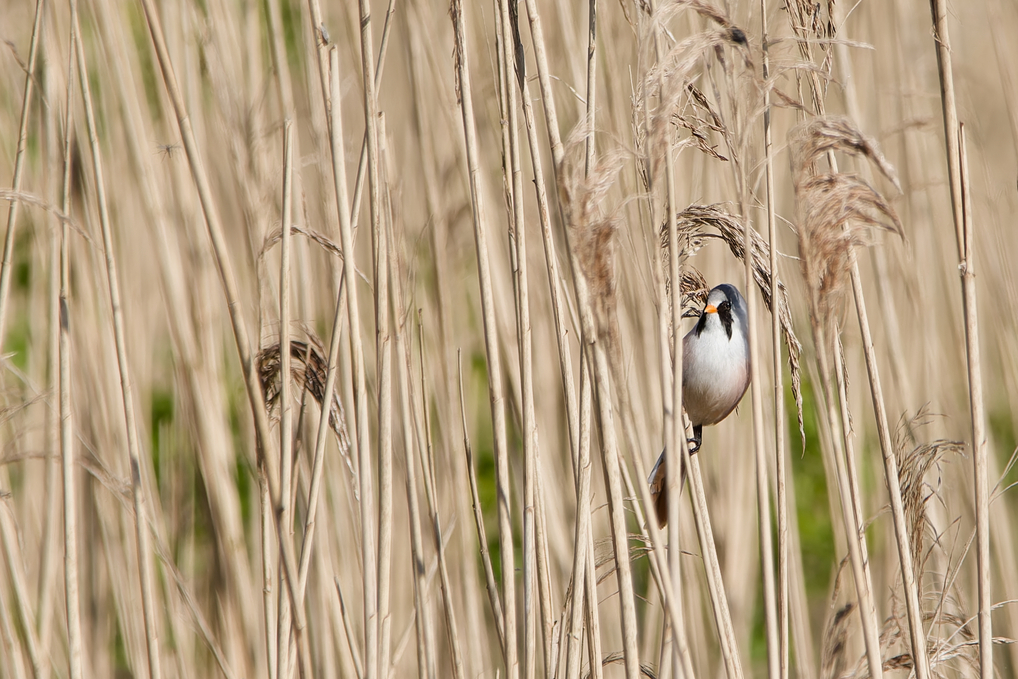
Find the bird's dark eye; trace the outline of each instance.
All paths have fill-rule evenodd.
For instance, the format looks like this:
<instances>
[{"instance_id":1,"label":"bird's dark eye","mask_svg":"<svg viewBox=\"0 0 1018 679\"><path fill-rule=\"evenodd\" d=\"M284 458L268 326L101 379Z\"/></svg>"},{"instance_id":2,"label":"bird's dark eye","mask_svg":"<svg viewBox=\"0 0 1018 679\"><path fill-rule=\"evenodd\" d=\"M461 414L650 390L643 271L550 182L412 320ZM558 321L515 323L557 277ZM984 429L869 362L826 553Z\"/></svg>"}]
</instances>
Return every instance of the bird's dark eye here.
<instances>
[{"instance_id":1,"label":"bird's dark eye","mask_svg":"<svg viewBox=\"0 0 1018 679\"><path fill-rule=\"evenodd\" d=\"M727 300L718 305L718 312L729 312L731 309L731 302Z\"/></svg>"}]
</instances>

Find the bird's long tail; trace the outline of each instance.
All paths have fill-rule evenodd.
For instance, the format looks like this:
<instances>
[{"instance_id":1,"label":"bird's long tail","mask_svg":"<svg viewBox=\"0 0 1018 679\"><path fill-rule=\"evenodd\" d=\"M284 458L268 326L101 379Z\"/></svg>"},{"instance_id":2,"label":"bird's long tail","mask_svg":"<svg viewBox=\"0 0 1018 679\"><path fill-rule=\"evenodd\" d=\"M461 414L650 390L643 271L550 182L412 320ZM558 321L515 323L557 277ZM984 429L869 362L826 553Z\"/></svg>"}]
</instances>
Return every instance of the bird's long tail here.
<instances>
[{"instance_id":1,"label":"bird's long tail","mask_svg":"<svg viewBox=\"0 0 1018 679\"><path fill-rule=\"evenodd\" d=\"M667 525L668 515L668 504L667 465L665 451L662 451L649 477L650 492L659 528L663 528ZM687 470L682 458L680 456L680 497L686 481Z\"/></svg>"}]
</instances>

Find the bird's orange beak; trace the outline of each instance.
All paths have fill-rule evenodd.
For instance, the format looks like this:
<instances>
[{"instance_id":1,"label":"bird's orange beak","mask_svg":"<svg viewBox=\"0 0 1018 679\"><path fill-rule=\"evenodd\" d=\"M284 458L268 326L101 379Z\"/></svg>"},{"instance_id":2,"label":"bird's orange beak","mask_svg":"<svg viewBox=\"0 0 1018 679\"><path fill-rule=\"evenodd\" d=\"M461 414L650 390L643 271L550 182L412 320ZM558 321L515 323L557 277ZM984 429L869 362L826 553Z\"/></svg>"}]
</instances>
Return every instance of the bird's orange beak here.
<instances>
[{"instance_id":1,"label":"bird's orange beak","mask_svg":"<svg viewBox=\"0 0 1018 679\"><path fill-rule=\"evenodd\" d=\"M717 313L717 308L713 305L708 304L705 308L704 311L706 313Z\"/></svg>"}]
</instances>

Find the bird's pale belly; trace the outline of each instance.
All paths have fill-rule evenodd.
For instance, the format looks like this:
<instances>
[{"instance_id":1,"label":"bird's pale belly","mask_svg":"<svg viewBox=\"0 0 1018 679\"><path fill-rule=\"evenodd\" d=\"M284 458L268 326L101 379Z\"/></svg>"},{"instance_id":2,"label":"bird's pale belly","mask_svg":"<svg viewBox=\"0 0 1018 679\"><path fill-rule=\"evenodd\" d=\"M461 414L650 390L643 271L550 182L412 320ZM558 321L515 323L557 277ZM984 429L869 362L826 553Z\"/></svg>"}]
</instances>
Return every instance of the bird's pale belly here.
<instances>
[{"instance_id":1,"label":"bird's pale belly","mask_svg":"<svg viewBox=\"0 0 1018 679\"><path fill-rule=\"evenodd\" d=\"M724 419L733 411L740 401L748 386L748 370L746 360L733 360L736 356L715 357L723 360L707 360L700 363L695 356L688 355L684 357L689 361L684 372L683 405L693 425L713 425Z\"/></svg>"}]
</instances>

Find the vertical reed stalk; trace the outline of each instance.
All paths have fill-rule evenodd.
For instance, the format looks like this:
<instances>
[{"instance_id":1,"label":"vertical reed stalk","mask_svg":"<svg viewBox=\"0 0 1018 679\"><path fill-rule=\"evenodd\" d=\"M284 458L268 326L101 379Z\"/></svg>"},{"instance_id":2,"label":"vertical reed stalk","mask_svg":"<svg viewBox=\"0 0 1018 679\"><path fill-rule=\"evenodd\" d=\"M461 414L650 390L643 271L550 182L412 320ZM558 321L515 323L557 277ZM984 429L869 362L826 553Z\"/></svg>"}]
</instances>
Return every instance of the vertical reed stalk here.
<instances>
[{"instance_id":1,"label":"vertical reed stalk","mask_svg":"<svg viewBox=\"0 0 1018 679\"><path fill-rule=\"evenodd\" d=\"M501 51L499 60L502 70L503 105L505 110L503 139L506 145L503 165L504 179L508 194L509 248L513 279L522 399L522 431L524 462L523 537L523 649L523 677L533 679L537 669L537 609L539 602L534 592L537 584L536 504L539 500L536 496L537 454L532 365L533 365L529 293L521 152L519 133L517 86L523 78L525 63L518 63L514 55L518 44L513 35L519 24L510 18L510 0L499 0L498 5L500 16L496 23ZM545 655L546 668L550 659ZM518 10L514 3L513 14Z\"/></svg>"},{"instance_id":2,"label":"vertical reed stalk","mask_svg":"<svg viewBox=\"0 0 1018 679\"><path fill-rule=\"evenodd\" d=\"M25 582L24 563L16 537L17 530L10 497L1 497L0 502L0 540L7 566L23 633L25 644L35 677L41 677L48 669L46 659L42 656L36 631L36 616L32 611L28 588Z\"/></svg>"},{"instance_id":3,"label":"vertical reed stalk","mask_svg":"<svg viewBox=\"0 0 1018 679\"><path fill-rule=\"evenodd\" d=\"M411 570L413 579L415 622L417 637L418 677L437 678L437 666L434 629L430 606L428 580L424 567L425 554L421 524L413 432L413 411L411 387L411 349L406 343L406 322L408 315L406 311L391 225L388 236L389 250L388 257L391 301L395 317L393 333L397 377L399 382L400 406L402 424L405 477L410 533Z\"/></svg>"},{"instance_id":4,"label":"vertical reed stalk","mask_svg":"<svg viewBox=\"0 0 1018 679\"><path fill-rule=\"evenodd\" d=\"M376 132L378 143L374 160L378 167L373 173L379 182L377 234L373 228L372 246L374 250L376 337L376 361L378 361L379 437L378 463L379 467L379 502L378 611L380 627L378 656L379 677L383 677L389 665L391 617L389 608L392 541L392 370L392 340L389 328L389 263L388 225L392 217L389 206L389 187L384 160L385 118L379 113ZM385 204L381 203L383 186Z\"/></svg>"},{"instance_id":5,"label":"vertical reed stalk","mask_svg":"<svg viewBox=\"0 0 1018 679\"><path fill-rule=\"evenodd\" d=\"M453 676L457 679L465 679L463 656L458 631L452 593L453 589L449 575L446 554L437 502L437 490L435 486L433 450L431 444L432 437L429 411L426 402L422 404L422 419L424 424L423 441L418 441L426 494L433 526L443 598L448 636L452 654ZM421 373L421 387L422 397L428 393L427 384L424 378L424 349L423 326L419 319L418 347ZM496 615L496 621L501 619Z\"/></svg>"},{"instance_id":6,"label":"vertical reed stalk","mask_svg":"<svg viewBox=\"0 0 1018 679\"><path fill-rule=\"evenodd\" d=\"M296 589L297 562L291 544L283 538L285 528L281 523L280 511L285 498L281 492L267 413L256 367L252 354L245 321L238 303L238 289L232 263L225 241L218 213L188 114L176 78L163 33L160 16L151 0L141 0L143 6L167 93L172 103L197 192L201 203L208 233L230 315L234 337L243 371L247 396L253 417L261 455L265 457L268 484L274 508L274 518L292 605L298 599ZM303 679L311 678L310 652L306 635L303 607L294 605L297 646Z\"/></svg>"},{"instance_id":7,"label":"vertical reed stalk","mask_svg":"<svg viewBox=\"0 0 1018 679\"><path fill-rule=\"evenodd\" d=\"M783 369L781 358L781 331L779 314L771 312L771 326L775 451L778 557L777 620L778 626L778 679L789 679L789 596L788 513L784 443L784 402ZM764 137L766 204L769 251L769 265L771 273L771 300L779 299L776 218L770 92L768 81L770 77L769 44L766 0L760 0L761 22L762 67L764 107L763 120Z\"/></svg>"},{"instance_id":8,"label":"vertical reed stalk","mask_svg":"<svg viewBox=\"0 0 1018 679\"><path fill-rule=\"evenodd\" d=\"M830 355L832 343L827 336L816 313L811 313L818 365L824 392L824 401L836 466L836 472L843 522L845 526L852 570L856 587L870 676L879 679L882 675L882 663L876 613L868 565L864 557L861 520L857 515L854 499L853 482L850 478L846 460L845 437L851 435L841 427L842 420L838 413L837 398L831 379Z\"/></svg>"},{"instance_id":9,"label":"vertical reed stalk","mask_svg":"<svg viewBox=\"0 0 1018 679\"><path fill-rule=\"evenodd\" d=\"M993 677L991 612L992 608L991 589L990 528L988 474L988 449L982 381L977 300L974 259L974 232L964 124L959 123L959 167L963 212L960 273L962 277L966 338L966 356L969 381L969 397L972 428L973 461L975 480L975 498L977 533L977 554L979 614L980 670L982 679Z\"/></svg>"},{"instance_id":10,"label":"vertical reed stalk","mask_svg":"<svg viewBox=\"0 0 1018 679\"><path fill-rule=\"evenodd\" d=\"M502 376L487 243L487 227L480 184L477 143L469 71L469 64L461 0L453 0L450 9L455 35L456 84L463 122L470 187L477 264L481 294L482 312L488 370L489 397L494 435L494 451L496 462L496 481L498 488L498 506L504 626L503 644L507 676L511 679L517 679L519 670L517 660L514 567L510 501L508 454L502 390Z\"/></svg>"},{"instance_id":11,"label":"vertical reed stalk","mask_svg":"<svg viewBox=\"0 0 1018 679\"><path fill-rule=\"evenodd\" d=\"M370 447L368 413L368 399L360 322L358 297L356 291L356 273L352 227L349 214L345 207L348 203L342 139L340 135L342 131L340 106L334 106L331 110L331 144L334 181L338 207L342 248L344 255L343 275L347 293L347 307L354 372L356 423L354 435L360 471L360 504L362 539L362 564L365 589L365 610L373 605L374 595L367 588L375 574L373 548L369 548L372 530L367 517L371 510L370 498L373 494L370 477ZM333 93L339 91L339 64L337 47L330 48L330 82Z\"/></svg>"},{"instance_id":12,"label":"vertical reed stalk","mask_svg":"<svg viewBox=\"0 0 1018 679\"><path fill-rule=\"evenodd\" d=\"M45 656L49 655L53 610L54 584L57 558L61 495L60 488L60 428L59 403L53 401L59 394L61 308L60 303L60 237L62 229L59 221L48 221L49 260L48 265L48 318L49 324L47 336L47 386L49 393L46 425L46 474L44 490L46 498L45 522L43 532L37 604L40 651ZM47 187L47 199L57 205L59 199L60 137L57 105L50 105L45 112ZM57 102L58 96L55 69L45 79L44 95L48 101ZM49 679L48 668L40 679Z\"/></svg>"},{"instance_id":13,"label":"vertical reed stalk","mask_svg":"<svg viewBox=\"0 0 1018 679\"><path fill-rule=\"evenodd\" d=\"M992 597L991 583L989 495L987 473L988 446L986 441L974 270L972 255L971 212L966 212L964 189L965 180L961 147L963 136L958 116L946 6L943 0L930 0L940 83L948 170L954 221L962 281L970 410L972 433L974 484L974 501L976 512L978 615L980 670L981 679L991 679L993 675Z\"/></svg>"},{"instance_id":14,"label":"vertical reed stalk","mask_svg":"<svg viewBox=\"0 0 1018 679\"><path fill-rule=\"evenodd\" d=\"M12 184L12 193L17 195L21 190L28 137L28 129L35 82L39 39L41 35L41 25L45 0L36 0L36 4L22 102L22 108ZM2 263L0 263L0 349L3 343L8 296L13 265L12 260L20 201L15 197L10 200L8 212L7 227L4 243Z\"/></svg>"},{"instance_id":15,"label":"vertical reed stalk","mask_svg":"<svg viewBox=\"0 0 1018 679\"><path fill-rule=\"evenodd\" d=\"M341 275L332 324L327 371L320 417L318 424L302 546L299 565L299 589L302 601L305 593L315 533L317 510L324 468L326 443L329 429L330 411L338 375L337 365L340 349L340 343L347 279ZM346 219L346 179L342 137L342 122L339 106L330 111L331 158L334 176L334 186L339 207L340 222ZM329 49L330 67L330 90L338 99L339 91L339 64L337 47ZM343 274L347 271L347 257L353 270L353 253L344 249Z\"/></svg>"},{"instance_id":16,"label":"vertical reed stalk","mask_svg":"<svg viewBox=\"0 0 1018 679\"><path fill-rule=\"evenodd\" d=\"M20 648L15 638L14 623L10 618L11 609L6 600L3 589L0 587L0 639L5 650L6 659L15 679L24 679L24 659Z\"/></svg>"},{"instance_id":17,"label":"vertical reed stalk","mask_svg":"<svg viewBox=\"0 0 1018 679\"><path fill-rule=\"evenodd\" d=\"M151 569L148 520L140 470L140 445L138 438L132 381L128 361L119 278L114 249L100 147L83 46L80 39L75 42L79 82L83 98L92 159L110 298L122 403L125 418L135 515L134 520L137 544L137 552L147 650L147 661L150 679L161 679L159 634L157 628ZM71 0L72 29L80 36L80 28L75 0Z\"/></svg>"},{"instance_id":18,"label":"vertical reed stalk","mask_svg":"<svg viewBox=\"0 0 1018 679\"><path fill-rule=\"evenodd\" d=\"M585 610L591 671L594 679L601 679L600 627L597 604L593 554L593 541L590 529L590 494L589 422L590 406L589 380L584 401L586 408L581 416L575 391L571 356L567 335L561 273L559 269L557 250L551 229L550 212L528 81L521 77L522 103L534 173L538 207L556 334L560 372L562 379L577 496L577 514L574 532L573 586L566 646L566 676L571 679L580 672L579 657L583 633L581 626ZM562 147L548 73L542 26L534 1L526 0L527 9L553 160L552 175L557 186L562 160ZM590 49L594 48L596 12L592 1L590 21ZM587 152L588 173L594 147L592 137L588 137ZM588 110L589 128L593 130L593 105ZM588 104L595 91L588 78ZM516 54L523 55L522 44L517 43ZM518 19L513 33L519 41ZM581 360L581 372L587 365ZM593 69L595 62L591 56L590 63Z\"/></svg>"},{"instance_id":19,"label":"vertical reed stalk","mask_svg":"<svg viewBox=\"0 0 1018 679\"><path fill-rule=\"evenodd\" d=\"M391 504L392 488L391 465L391 347L388 326L388 284L385 237L382 227L383 209L381 200L379 111L376 93L376 70L369 0L360 0L360 45L364 103L367 171L370 202L373 271L375 288L376 373L378 389L378 426L379 496L377 572L373 572L376 566L376 556L367 553L374 550L375 511L371 481L371 462L366 450L361 450L361 491L364 559L366 654L366 679L375 679L387 664L389 624L388 611L391 544ZM354 194L354 216L359 211L359 182ZM387 36L387 29L383 34L383 46Z\"/></svg>"},{"instance_id":20,"label":"vertical reed stalk","mask_svg":"<svg viewBox=\"0 0 1018 679\"><path fill-rule=\"evenodd\" d=\"M744 675L727 598L721 574L699 463L696 456L690 456L687 447L683 446L680 450L684 466L690 470L689 478L692 495L693 510L712 608L728 679L741 679Z\"/></svg>"},{"instance_id":21,"label":"vertical reed stalk","mask_svg":"<svg viewBox=\"0 0 1018 679\"><path fill-rule=\"evenodd\" d=\"M260 514L260 531L262 554L262 602L264 622L264 642L267 673L268 679L277 679L278 633L276 618L277 612L272 602L274 587L273 583L272 554L275 546L272 537L272 512L271 499L265 470L260 467L258 471Z\"/></svg>"},{"instance_id":22,"label":"vertical reed stalk","mask_svg":"<svg viewBox=\"0 0 1018 679\"><path fill-rule=\"evenodd\" d=\"M467 469L475 527L477 534L480 557L485 576L485 582L500 648L503 654L503 661L507 663L506 656L505 619L490 557L481 504L476 479L476 474L466 421L466 411L462 381L462 362L458 360L459 371L458 372L461 427L464 449L467 461ZM458 351L457 359L461 358Z\"/></svg>"},{"instance_id":23,"label":"vertical reed stalk","mask_svg":"<svg viewBox=\"0 0 1018 679\"><path fill-rule=\"evenodd\" d=\"M61 221L60 276L60 330L59 353L60 422L64 526L64 574L69 672L70 679L83 679L78 567L76 481L76 470L73 417L71 408L69 312L70 259L67 220ZM63 179L61 211L65 217L69 212L70 202L72 157L71 151L73 88L77 34L72 25L70 34L65 107L63 158Z\"/></svg>"},{"instance_id":24,"label":"vertical reed stalk","mask_svg":"<svg viewBox=\"0 0 1018 679\"><path fill-rule=\"evenodd\" d=\"M293 434L290 338L290 279L293 161L293 121L287 118L284 123L283 176L281 228L279 300L280 412L280 480L283 497L282 517L281 522L285 529L281 539L292 540L292 507L289 502L293 465ZM277 634L277 676L283 678L290 677L289 666L290 609L287 601L283 569L279 568ZM327 401L323 408L329 407Z\"/></svg>"}]
</instances>

